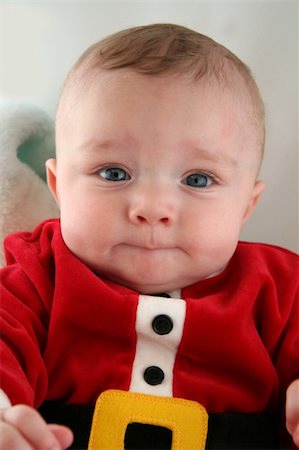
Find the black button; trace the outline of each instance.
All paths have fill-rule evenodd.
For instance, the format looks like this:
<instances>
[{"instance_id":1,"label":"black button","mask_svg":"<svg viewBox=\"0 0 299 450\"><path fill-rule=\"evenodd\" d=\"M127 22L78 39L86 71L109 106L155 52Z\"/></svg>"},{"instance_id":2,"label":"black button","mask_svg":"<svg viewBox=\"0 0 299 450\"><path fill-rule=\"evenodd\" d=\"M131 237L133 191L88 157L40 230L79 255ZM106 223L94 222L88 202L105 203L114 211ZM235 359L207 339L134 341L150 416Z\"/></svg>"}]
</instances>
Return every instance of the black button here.
<instances>
[{"instance_id":1,"label":"black button","mask_svg":"<svg viewBox=\"0 0 299 450\"><path fill-rule=\"evenodd\" d=\"M156 366L151 366L144 370L144 380L150 385L155 386L153 385L158 385L162 383L164 379L164 373L162 369Z\"/></svg>"},{"instance_id":2,"label":"black button","mask_svg":"<svg viewBox=\"0 0 299 450\"><path fill-rule=\"evenodd\" d=\"M155 332L160 335L163 335L168 334L172 331L173 327L173 322L171 318L167 315L162 314L155 317L152 322L152 327Z\"/></svg>"}]
</instances>

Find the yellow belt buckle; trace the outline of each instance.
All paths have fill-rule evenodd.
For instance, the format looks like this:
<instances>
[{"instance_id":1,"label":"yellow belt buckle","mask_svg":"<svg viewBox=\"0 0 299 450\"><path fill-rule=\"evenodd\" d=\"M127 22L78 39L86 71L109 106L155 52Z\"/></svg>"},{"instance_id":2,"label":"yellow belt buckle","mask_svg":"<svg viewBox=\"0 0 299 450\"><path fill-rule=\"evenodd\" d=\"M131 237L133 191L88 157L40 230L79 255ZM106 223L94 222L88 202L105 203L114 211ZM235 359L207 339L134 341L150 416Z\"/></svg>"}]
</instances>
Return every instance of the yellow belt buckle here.
<instances>
[{"instance_id":1,"label":"yellow belt buckle","mask_svg":"<svg viewBox=\"0 0 299 450\"><path fill-rule=\"evenodd\" d=\"M178 398L162 397L116 390L109 390L102 393L99 397L97 401L94 413L89 441L88 450L125 450L125 436L127 429L130 424L146 424L155 426L164 427L172 432L172 436L170 450L204 450L206 441L208 425L208 415L204 407L196 402Z\"/></svg>"}]
</instances>

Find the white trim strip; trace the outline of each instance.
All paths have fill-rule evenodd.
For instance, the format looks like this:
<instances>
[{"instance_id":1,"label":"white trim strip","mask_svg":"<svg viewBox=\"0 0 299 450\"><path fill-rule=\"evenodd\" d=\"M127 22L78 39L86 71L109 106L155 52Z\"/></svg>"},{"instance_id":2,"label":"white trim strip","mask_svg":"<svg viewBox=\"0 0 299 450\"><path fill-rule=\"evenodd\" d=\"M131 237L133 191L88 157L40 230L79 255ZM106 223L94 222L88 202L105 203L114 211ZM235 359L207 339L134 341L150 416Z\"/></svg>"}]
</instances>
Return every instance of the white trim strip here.
<instances>
[{"instance_id":1,"label":"white trim strip","mask_svg":"<svg viewBox=\"0 0 299 450\"><path fill-rule=\"evenodd\" d=\"M186 311L186 304L184 300L180 299L169 298L140 295L137 311L136 324L137 341L135 358L133 364L131 382L129 390L133 392L139 392L162 396L173 397L173 370L177 349L182 337ZM173 330L168 334L160 335L155 332L152 327L152 322L155 317L162 314L168 315L173 320ZM152 386L145 381L143 375L146 368L151 366L159 366L163 371L165 376L164 381L160 384Z\"/></svg>"}]
</instances>

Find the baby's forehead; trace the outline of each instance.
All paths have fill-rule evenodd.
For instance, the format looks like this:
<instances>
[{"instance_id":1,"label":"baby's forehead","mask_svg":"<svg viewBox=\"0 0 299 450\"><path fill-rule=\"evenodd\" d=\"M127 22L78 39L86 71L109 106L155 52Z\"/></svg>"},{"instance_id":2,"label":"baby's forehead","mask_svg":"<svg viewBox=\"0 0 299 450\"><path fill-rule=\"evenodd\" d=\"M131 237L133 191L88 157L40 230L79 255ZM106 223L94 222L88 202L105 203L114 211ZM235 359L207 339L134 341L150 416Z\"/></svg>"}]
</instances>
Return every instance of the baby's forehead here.
<instances>
[{"instance_id":1,"label":"baby's forehead","mask_svg":"<svg viewBox=\"0 0 299 450\"><path fill-rule=\"evenodd\" d=\"M244 101L248 108L251 102L251 96L246 85L241 78L232 74L229 84L213 76L206 75L198 79L194 78L191 73L177 73L168 72L160 74L143 74L130 68L111 70L104 70L100 68L90 67L85 67L82 71L78 68L78 73L74 73L72 77L66 82L61 98L62 100L66 92L68 95L68 102L72 99L77 99L98 92L99 83L106 91L112 89L120 89L130 87L134 88L136 81L143 86L145 91L157 86L167 89L170 86L190 86L196 92L209 91L211 96L217 96L233 103L231 104L239 105Z\"/></svg>"},{"instance_id":2,"label":"baby's forehead","mask_svg":"<svg viewBox=\"0 0 299 450\"><path fill-rule=\"evenodd\" d=\"M61 125L64 129L66 121L71 121L75 110L81 110L80 114L84 114L83 108L88 109L98 95L104 94L109 99L106 95L111 89L113 95L114 103L122 89L126 90L127 100L131 100L130 93L141 89L155 89L155 85L159 86L158 93L171 87L177 87L177 92L186 92L182 87L191 86L193 93L208 97L206 103L211 102L211 112L213 105L214 111L218 108L223 115L223 128L229 132L229 126L238 127L241 142L247 142L248 148L257 147L257 153L261 155L262 139L260 130L257 125L257 120L250 106L250 101L242 91L242 85L233 89L228 86L223 86L218 80L207 77L196 80L184 75L172 74L150 75L139 74L130 69L105 71L94 69L87 71L69 87L65 97L62 101L63 107L57 117L57 130ZM107 103L97 102L100 107L105 108L107 104ZM116 125L119 115L114 114ZM207 109L204 113L208 115L212 113ZM156 107L159 108L159 99ZM127 115L131 114L129 110ZM98 112L102 114L103 110Z\"/></svg>"},{"instance_id":3,"label":"baby's forehead","mask_svg":"<svg viewBox=\"0 0 299 450\"><path fill-rule=\"evenodd\" d=\"M222 107L224 102L228 107L228 113L236 111L239 120L243 119L242 127L249 128L250 124L254 125L257 133L263 135L263 112L262 108L252 94L241 77L236 76L228 84L214 77L206 75L199 79L195 79L188 74L182 73L165 73L157 75L141 74L131 69L104 70L97 68L86 68L83 73L78 73L78 76L72 80L66 85L65 90L66 96L62 95L61 103L72 108L80 105L80 99L84 98L88 100L92 101L95 95L100 95L109 91L114 92L130 89L134 92L137 79L138 85L142 87L145 94L150 90L154 91L157 86L159 93L172 87L176 88L179 92L182 86L190 86L196 95L208 95L210 101L215 103Z\"/></svg>"}]
</instances>

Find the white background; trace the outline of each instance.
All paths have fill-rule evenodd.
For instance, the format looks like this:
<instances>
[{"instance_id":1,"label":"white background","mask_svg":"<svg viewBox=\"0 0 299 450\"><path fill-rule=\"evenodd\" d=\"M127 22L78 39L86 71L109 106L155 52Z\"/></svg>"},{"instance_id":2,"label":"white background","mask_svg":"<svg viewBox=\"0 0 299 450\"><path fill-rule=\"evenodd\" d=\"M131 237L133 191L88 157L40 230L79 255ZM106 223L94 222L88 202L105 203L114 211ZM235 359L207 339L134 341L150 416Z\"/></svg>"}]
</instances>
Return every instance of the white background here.
<instances>
[{"instance_id":1,"label":"white background","mask_svg":"<svg viewBox=\"0 0 299 450\"><path fill-rule=\"evenodd\" d=\"M299 251L298 156L298 119L297 115L298 59L297 35L298 5L297 0L257 1L253 0L223 1L170 1L149 0L129 1L54 1L0 0L0 100L29 103L42 108L54 117L59 92L64 78L69 68L86 47L110 33L126 27L157 22L175 22L195 29L217 40L229 48L250 66L260 87L266 108L267 141L265 158L261 176L267 183L267 188L250 222L242 232L241 238L252 241L262 241L283 246L295 251Z\"/></svg>"}]
</instances>

